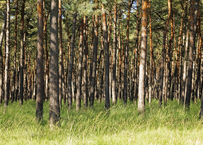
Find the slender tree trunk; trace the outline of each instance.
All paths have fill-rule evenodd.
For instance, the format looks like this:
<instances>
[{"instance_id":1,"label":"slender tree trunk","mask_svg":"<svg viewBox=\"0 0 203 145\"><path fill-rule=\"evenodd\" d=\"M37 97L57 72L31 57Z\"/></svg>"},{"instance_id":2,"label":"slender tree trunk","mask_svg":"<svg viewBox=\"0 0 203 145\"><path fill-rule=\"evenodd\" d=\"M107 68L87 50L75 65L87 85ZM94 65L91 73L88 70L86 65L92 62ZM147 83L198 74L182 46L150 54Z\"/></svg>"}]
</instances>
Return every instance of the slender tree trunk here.
<instances>
[{"instance_id":1,"label":"slender tree trunk","mask_svg":"<svg viewBox=\"0 0 203 145\"><path fill-rule=\"evenodd\" d=\"M163 36L162 52L162 58L160 72L160 85L159 100L159 106L163 105L162 104L162 97L166 97L165 96L164 86L162 85L166 84L164 81L164 71L165 59L165 55L166 49L165 51L166 37L168 29L168 25L171 18L171 0L168 0L168 20L167 20Z\"/></svg>"},{"instance_id":2,"label":"slender tree trunk","mask_svg":"<svg viewBox=\"0 0 203 145\"><path fill-rule=\"evenodd\" d=\"M38 0L37 2L38 20L38 35L37 52L38 50L37 57L37 92L36 96L37 100L36 105L36 120L39 121L43 119L43 95L44 95L43 91L44 91L43 87L44 83L43 74L44 70L43 72L43 0Z\"/></svg>"},{"instance_id":3,"label":"slender tree trunk","mask_svg":"<svg viewBox=\"0 0 203 145\"><path fill-rule=\"evenodd\" d=\"M151 22L152 24L151 17L151 5L149 0L149 10L150 8L149 12L149 16L150 30L150 66L149 81L149 104L151 104L152 96L152 83L153 69L152 67L153 63L152 65L153 61L153 57L152 59L153 55L153 51L152 40L152 26Z\"/></svg>"},{"instance_id":4,"label":"slender tree trunk","mask_svg":"<svg viewBox=\"0 0 203 145\"><path fill-rule=\"evenodd\" d=\"M59 54L60 52L59 56L60 54L59 58L60 56L59 65L59 104L61 108L62 106L62 97L63 99L62 92L62 74L63 60L63 55L62 40L62 9L61 11L62 7L62 0L59 0L59 20L60 34L60 40L59 42L60 46L60 50Z\"/></svg>"},{"instance_id":5,"label":"slender tree trunk","mask_svg":"<svg viewBox=\"0 0 203 145\"><path fill-rule=\"evenodd\" d=\"M8 90L9 88L8 83L9 85L8 81L9 83L9 57L10 41L10 0L7 0L7 5L6 9L7 13L6 22L7 20L6 25L6 43L5 58L5 66L4 81L4 106L5 108L8 104L9 94L9 90Z\"/></svg>"},{"instance_id":6,"label":"slender tree trunk","mask_svg":"<svg viewBox=\"0 0 203 145\"><path fill-rule=\"evenodd\" d=\"M3 23L1 32L0 37L0 105L2 103L3 95L3 61L2 46L4 34L6 27L6 19L7 17L5 12L4 14L4 22Z\"/></svg>"},{"instance_id":7,"label":"slender tree trunk","mask_svg":"<svg viewBox=\"0 0 203 145\"><path fill-rule=\"evenodd\" d=\"M81 92L82 76L82 70L83 54L83 20L82 18L80 29L80 33L79 48L79 57L78 72L77 70L78 75L78 79L76 83L77 83L76 86L77 84L77 88L76 103L76 109L78 112L81 107L81 95L82 97Z\"/></svg>"},{"instance_id":8,"label":"slender tree trunk","mask_svg":"<svg viewBox=\"0 0 203 145\"><path fill-rule=\"evenodd\" d=\"M134 81L135 79L134 86L134 95L133 95L135 99L135 104L137 103L138 93L138 76L137 78L138 70L138 63L137 65L138 61L138 57L139 45L139 40L138 42L139 38L140 26L141 20L139 16L139 0L137 0L137 10L136 15L137 21L136 19L137 27L136 33L137 37L136 35L135 46L135 62L134 67L135 71L134 74L135 72L134 77L135 75Z\"/></svg>"},{"instance_id":9,"label":"slender tree trunk","mask_svg":"<svg viewBox=\"0 0 203 145\"><path fill-rule=\"evenodd\" d=\"M197 10L197 5L199 4L199 0L196 1L196 4L195 1L196 0L191 0L190 3L190 44L189 48L190 47L189 53L188 70L187 86L186 90L187 88L186 96L185 105L186 109L189 109L190 107L190 101L192 80L193 64L193 52L195 49L195 44L196 30L196 26L197 12L198 8Z\"/></svg>"},{"instance_id":10,"label":"slender tree trunk","mask_svg":"<svg viewBox=\"0 0 203 145\"><path fill-rule=\"evenodd\" d=\"M20 101L19 101L21 106L22 104L23 106L23 89L24 91L23 86L23 77L24 61L24 40L23 42L24 38L23 39L24 35L23 37L24 31L23 33L24 29L24 12L25 4L25 0L23 0L21 12L21 42L20 57Z\"/></svg>"},{"instance_id":11,"label":"slender tree trunk","mask_svg":"<svg viewBox=\"0 0 203 145\"><path fill-rule=\"evenodd\" d=\"M83 28L84 48L85 48L84 51L84 63L83 78L84 76L83 81L83 101L84 107L87 107L88 89L88 77L87 73L88 65L88 45L87 36L88 38L87 31L87 23L86 16L84 16L83 21L84 25Z\"/></svg>"},{"instance_id":12,"label":"slender tree trunk","mask_svg":"<svg viewBox=\"0 0 203 145\"><path fill-rule=\"evenodd\" d=\"M74 13L73 17L73 21L72 34L71 40L70 55L70 61L69 65L68 78L68 106L70 110L72 106L72 88L71 90L72 82L72 73L73 65L74 53L75 37L75 31L76 21L77 13Z\"/></svg>"},{"instance_id":13,"label":"slender tree trunk","mask_svg":"<svg viewBox=\"0 0 203 145\"><path fill-rule=\"evenodd\" d=\"M141 49L140 60L139 77L139 91L138 98L139 96L138 101L138 110L140 113L144 112L145 108L145 102L144 93L145 93L144 89L145 85L144 87L145 77L145 73L146 67L145 69L146 64L145 60L147 47L147 16L148 2L147 0L143 0L142 3L142 28L141 32L142 36L140 37L142 37L141 42Z\"/></svg>"},{"instance_id":14,"label":"slender tree trunk","mask_svg":"<svg viewBox=\"0 0 203 145\"><path fill-rule=\"evenodd\" d=\"M128 3L128 8L127 23L126 38L126 43L125 54L124 73L124 95L123 97L125 106L127 103L127 84L128 84L127 80L128 72L127 73L128 69L128 57L129 41L129 26L130 14L131 4L131 0L129 0Z\"/></svg>"},{"instance_id":15,"label":"slender tree trunk","mask_svg":"<svg viewBox=\"0 0 203 145\"><path fill-rule=\"evenodd\" d=\"M92 107L94 103L94 102L95 86L97 85L96 82L96 75L97 61L97 57L98 41L98 15L95 15L95 23L94 40L93 53L92 57L93 55L92 61L93 59L92 68L92 72L90 80L91 81L90 84L90 107ZM95 2L97 5L97 0ZM98 6L95 7L98 8Z\"/></svg>"},{"instance_id":16,"label":"slender tree trunk","mask_svg":"<svg viewBox=\"0 0 203 145\"><path fill-rule=\"evenodd\" d=\"M102 17L103 23L102 21L103 31L103 37L104 43L105 59L106 57L105 62L105 107L107 111L110 107L109 92L109 53L108 38L108 33L107 29L108 31L106 20L106 14L104 6L104 4L102 4Z\"/></svg>"},{"instance_id":17,"label":"slender tree trunk","mask_svg":"<svg viewBox=\"0 0 203 145\"><path fill-rule=\"evenodd\" d=\"M117 24L117 4L116 0L115 1L114 16L114 29L113 44L113 72L112 87L112 101L114 105L115 105L117 101L116 90L116 60L117 44L117 35L116 37L117 31L117 26L116 28Z\"/></svg>"},{"instance_id":18,"label":"slender tree trunk","mask_svg":"<svg viewBox=\"0 0 203 145\"><path fill-rule=\"evenodd\" d=\"M49 109L49 118L50 124L51 126L58 123L60 120L60 115L59 96L59 83L58 64L58 1L52 0L51 0L51 4L50 21L50 75L49 73L50 79L50 88L49 92L50 96Z\"/></svg>"},{"instance_id":19,"label":"slender tree trunk","mask_svg":"<svg viewBox=\"0 0 203 145\"><path fill-rule=\"evenodd\" d=\"M17 21L18 7L18 0L16 0L16 6L15 21L15 39L14 54L14 58L13 62L14 60L14 65L12 66L14 66L13 70L14 68L13 73L13 97L15 101L16 99L15 100L16 96L16 90L17 92L16 88L17 84L16 71L16 59L17 45Z\"/></svg>"}]
</instances>

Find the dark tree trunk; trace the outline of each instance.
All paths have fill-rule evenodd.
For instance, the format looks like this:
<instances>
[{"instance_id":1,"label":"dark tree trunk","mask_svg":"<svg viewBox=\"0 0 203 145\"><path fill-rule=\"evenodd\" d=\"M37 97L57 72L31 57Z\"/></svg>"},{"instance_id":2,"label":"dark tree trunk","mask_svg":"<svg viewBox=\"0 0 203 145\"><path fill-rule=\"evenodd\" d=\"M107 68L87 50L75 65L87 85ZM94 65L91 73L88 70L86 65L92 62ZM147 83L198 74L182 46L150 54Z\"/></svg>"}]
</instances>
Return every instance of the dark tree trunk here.
<instances>
[{"instance_id":1,"label":"dark tree trunk","mask_svg":"<svg viewBox=\"0 0 203 145\"><path fill-rule=\"evenodd\" d=\"M90 82L91 80L90 85L90 107L92 107L94 103L94 102L95 86L97 85L95 79L96 81L96 75L97 61L97 57L98 41L98 15L95 15L95 25L94 40L93 53L92 57L93 55L92 61L93 59L92 68L92 73L90 79L91 79ZM95 1L96 3L98 2L96 1ZM96 9L98 7L97 5Z\"/></svg>"},{"instance_id":2,"label":"dark tree trunk","mask_svg":"<svg viewBox=\"0 0 203 145\"><path fill-rule=\"evenodd\" d=\"M68 91L67 89L68 93L67 91L68 95L68 106L70 110L72 106L72 88L71 90L72 86L71 88L72 84L72 73L73 65L74 53L75 37L75 33L76 19L77 15L75 12L73 16L73 20L72 35L71 40L70 55L70 61L69 65L68 78Z\"/></svg>"},{"instance_id":3,"label":"dark tree trunk","mask_svg":"<svg viewBox=\"0 0 203 145\"><path fill-rule=\"evenodd\" d=\"M79 60L78 69L77 74L78 72L77 76L78 74L78 79L76 83L77 83L76 86L77 84L77 88L76 103L76 110L78 111L81 107L81 95L82 97L81 92L82 76L82 69L83 53L83 20L82 18L80 29L80 33L79 48Z\"/></svg>"},{"instance_id":4,"label":"dark tree trunk","mask_svg":"<svg viewBox=\"0 0 203 145\"><path fill-rule=\"evenodd\" d=\"M36 105L36 120L39 121L43 119L43 98L44 92L43 94L44 88L43 89L44 84L43 73L44 73L43 68L43 0L38 0L37 3L38 21L38 34L37 49L38 53L37 54L37 92L36 96L37 100Z\"/></svg>"},{"instance_id":5,"label":"dark tree trunk","mask_svg":"<svg viewBox=\"0 0 203 145\"><path fill-rule=\"evenodd\" d=\"M23 105L23 89L24 91L23 86L23 77L24 61L24 37L23 39L24 35L23 37L24 31L23 33L24 29L24 12L25 4L25 0L23 0L21 12L21 33L20 31L21 35L21 42L20 57L20 101L19 99L20 105Z\"/></svg>"},{"instance_id":6,"label":"dark tree trunk","mask_svg":"<svg viewBox=\"0 0 203 145\"><path fill-rule=\"evenodd\" d=\"M50 75L49 73L50 79L50 88L49 92L50 96L49 109L49 118L50 124L51 126L59 122L60 120L60 115L59 96L59 83L58 64L58 1L52 0L51 0L51 4L50 21Z\"/></svg>"},{"instance_id":7,"label":"dark tree trunk","mask_svg":"<svg viewBox=\"0 0 203 145\"><path fill-rule=\"evenodd\" d=\"M102 4L102 19L103 17L102 21L103 20L102 24L103 28L103 37L104 43L105 59L106 57L105 62L105 107L107 111L110 107L109 91L109 52L108 39L108 35L106 19L106 15L105 11L104 4Z\"/></svg>"},{"instance_id":8,"label":"dark tree trunk","mask_svg":"<svg viewBox=\"0 0 203 145\"><path fill-rule=\"evenodd\" d=\"M192 85L192 80L193 64L193 52L195 49L195 44L196 30L196 26L197 20L196 22L197 16L197 10L198 12L197 5L199 4L199 0L196 0L196 3L195 0L191 0L190 3L190 46L189 53L188 70L187 87L186 97L185 104L186 109L189 109L190 107L190 100Z\"/></svg>"}]
</instances>

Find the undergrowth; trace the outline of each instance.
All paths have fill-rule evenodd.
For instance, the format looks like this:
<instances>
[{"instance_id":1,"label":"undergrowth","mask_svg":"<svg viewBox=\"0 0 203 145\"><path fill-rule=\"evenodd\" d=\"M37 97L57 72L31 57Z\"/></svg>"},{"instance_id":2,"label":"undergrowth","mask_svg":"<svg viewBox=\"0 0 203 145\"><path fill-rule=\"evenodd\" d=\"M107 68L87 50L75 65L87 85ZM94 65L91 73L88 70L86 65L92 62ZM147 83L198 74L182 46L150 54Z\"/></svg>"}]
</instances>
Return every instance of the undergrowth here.
<instances>
[{"instance_id":1,"label":"undergrowth","mask_svg":"<svg viewBox=\"0 0 203 145\"><path fill-rule=\"evenodd\" d=\"M148 144L170 144L168 145L177 144L203 144L203 121L199 119L200 102L198 101L196 104L192 103L189 111L185 111L182 105L180 105L175 101L168 101L167 105L160 107L158 105L158 101L154 100L150 106L147 103L145 109L145 114L138 114L137 107L134 103L128 102L127 106L124 106L122 101L118 100L117 105L111 107L109 111L106 111L104 107L104 102L98 103L96 100L93 108L82 108L78 113L75 109L69 110L63 105L61 109L61 114L60 127L56 127L54 130L49 128L49 102L44 103L43 121L36 123L35 118L36 104L33 100L25 101L21 107L18 102L10 103L6 109L0 104L0 144L6 145L7 144L34 144L32 145L41 144L69 144L67 145L76 144L99 144L103 145L108 144L141 144L139 145Z\"/></svg>"}]
</instances>

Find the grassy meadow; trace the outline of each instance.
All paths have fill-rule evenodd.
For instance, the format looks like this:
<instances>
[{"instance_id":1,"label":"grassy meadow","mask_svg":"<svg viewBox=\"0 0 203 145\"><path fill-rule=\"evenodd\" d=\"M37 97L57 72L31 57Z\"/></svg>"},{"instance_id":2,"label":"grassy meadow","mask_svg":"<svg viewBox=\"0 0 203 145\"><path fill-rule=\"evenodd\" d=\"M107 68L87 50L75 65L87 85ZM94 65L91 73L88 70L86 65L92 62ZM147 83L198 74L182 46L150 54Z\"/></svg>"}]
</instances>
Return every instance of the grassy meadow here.
<instances>
[{"instance_id":1,"label":"grassy meadow","mask_svg":"<svg viewBox=\"0 0 203 145\"><path fill-rule=\"evenodd\" d=\"M19 106L19 101L9 105L5 110L2 104L0 107L0 144L5 145L19 144L32 145L56 145L60 144L75 145L86 145L90 144L101 145L112 145L116 144L121 145L133 145L131 144L140 145L177 145L203 145L203 121L199 119L200 102L198 101L196 104L192 103L189 112L185 112L182 106L175 101L169 101L167 105L168 106L158 107L158 101L154 100L150 106L146 104L145 115L138 115L137 106L138 105L128 102L126 108L120 100L116 106L112 106L109 112L106 112L104 106L104 102L101 103L95 102L94 108L89 108L85 109L82 107L81 111L78 112L74 109L68 111L66 106L61 107L61 116L60 127L56 127L54 130L50 129L48 120L49 118L49 102L44 102L44 117L42 122L36 124L35 117L35 111L36 103L32 100L30 100L26 102L25 101L23 106Z\"/></svg>"}]
</instances>

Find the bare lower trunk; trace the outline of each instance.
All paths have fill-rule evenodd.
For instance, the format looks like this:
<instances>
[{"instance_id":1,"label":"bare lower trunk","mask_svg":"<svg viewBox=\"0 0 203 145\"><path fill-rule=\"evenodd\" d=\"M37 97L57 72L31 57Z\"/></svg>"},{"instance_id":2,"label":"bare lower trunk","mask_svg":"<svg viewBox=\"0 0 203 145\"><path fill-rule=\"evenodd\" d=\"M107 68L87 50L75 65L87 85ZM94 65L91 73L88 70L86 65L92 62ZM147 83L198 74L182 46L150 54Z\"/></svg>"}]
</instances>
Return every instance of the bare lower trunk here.
<instances>
[{"instance_id":1,"label":"bare lower trunk","mask_svg":"<svg viewBox=\"0 0 203 145\"><path fill-rule=\"evenodd\" d=\"M146 56L147 44L147 16L148 2L147 0L143 0L142 3L142 28L141 33L142 37L141 42L141 50L140 59L139 76L139 86L138 103L138 110L141 114L142 113L145 111L145 100L144 96L145 90L144 90L145 75L146 67L145 69L146 64L145 60Z\"/></svg>"},{"instance_id":2,"label":"bare lower trunk","mask_svg":"<svg viewBox=\"0 0 203 145\"><path fill-rule=\"evenodd\" d=\"M59 85L58 87L59 82L58 65L58 26L58 1L52 0L51 0L51 4L50 21L50 75L49 73L50 79L50 85L49 83L50 88L49 92L50 96L49 109L49 118L50 124L51 126L56 124L59 123L60 119L60 115L59 96Z\"/></svg>"},{"instance_id":3,"label":"bare lower trunk","mask_svg":"<svg viewBox=\"0 0 203 145\"><path fill-rule=\"evenodd\" d=\"M81 22L80 30L80 34L79 49L79 57L78 72L77 70L78 76L77 82L76 86L77 84L77 88L76 103L76 110L78 111L81 107L81 95L82 97L81 92L82 76L82 69L83 53L83 19Z\"/></svg>"},{"instance_id":4,"label":"bare lower trunk","mask_svg":"<svg viewBox=\"0 0 203 145\"><path fill-rule=\"evenodd\" d=\"M72 35L71 41L70 54L70 61L69 65L68 78L68 87L67 85L68 91L67 89L68 97L68 106L70 110L72 106L72 88L71 90L72 86L72 73L73 65L74 53L75 37L75 31L76 19L77 15L75 12L73 16L73 20Z\"/></svg>"}]
</instances>

